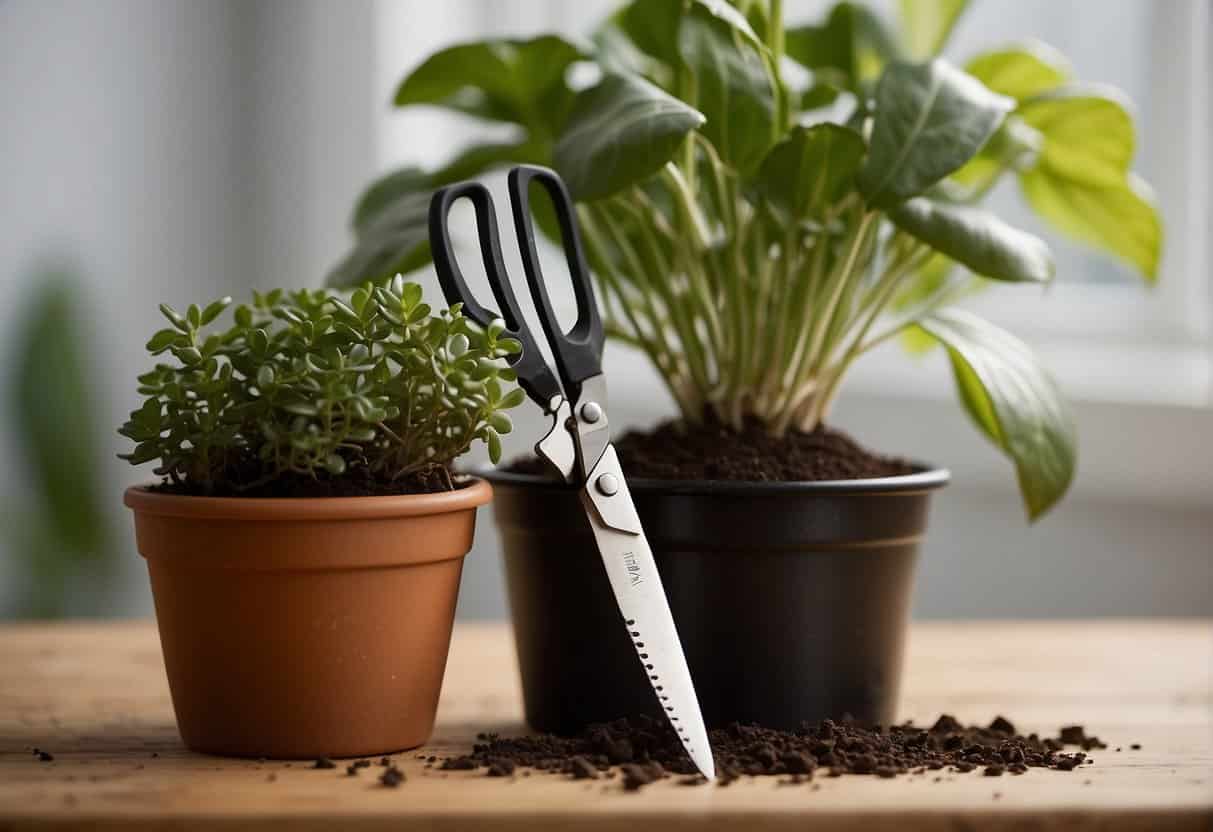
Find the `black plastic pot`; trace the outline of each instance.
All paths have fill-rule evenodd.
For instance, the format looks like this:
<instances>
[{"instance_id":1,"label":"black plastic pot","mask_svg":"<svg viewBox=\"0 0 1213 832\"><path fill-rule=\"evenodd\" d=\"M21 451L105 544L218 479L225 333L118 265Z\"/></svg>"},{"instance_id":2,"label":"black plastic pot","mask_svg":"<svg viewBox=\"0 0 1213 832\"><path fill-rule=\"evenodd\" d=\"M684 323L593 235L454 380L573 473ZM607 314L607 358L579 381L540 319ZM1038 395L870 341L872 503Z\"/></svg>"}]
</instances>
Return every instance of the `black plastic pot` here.
<instances>
[{"instance_id":1,"label":"black plastic pot","mask_svg":"<svg viewBox=\"0 0 1213 832\"><path fill-rule=\"evenodd\" d=\"M783 728L848 714L863 722L889 724L894 718L919 539L925 531L930 493L948 483L948 471L923 469L916 474L882 479L809 483L628 481L657 562L709 727L745 721ZM501 538L528 723L539 730L568 734L589 723L645 713L662 714L623 627L576 491L536 476L488 472L495 491L494 512Z\"/></svg>"}]
</instances>

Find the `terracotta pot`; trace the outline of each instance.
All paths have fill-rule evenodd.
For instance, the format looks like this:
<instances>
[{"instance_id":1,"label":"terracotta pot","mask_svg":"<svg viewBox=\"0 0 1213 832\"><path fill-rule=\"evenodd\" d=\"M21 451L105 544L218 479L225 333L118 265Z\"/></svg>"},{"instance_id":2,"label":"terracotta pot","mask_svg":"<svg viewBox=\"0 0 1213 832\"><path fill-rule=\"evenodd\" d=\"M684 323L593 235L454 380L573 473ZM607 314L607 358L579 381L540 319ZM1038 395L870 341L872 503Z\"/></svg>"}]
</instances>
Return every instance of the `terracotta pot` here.
<instances>
[{"instance_id":1,"label":"terracotta pot","mask_svg":"<svg viewBox=\"0 0 1213 832\"><path fill-rule=\"evenodd\" d=\"M653 552L709 728L749 722L786 729L848 714L865 723L890 723L894 719L919 540L925 532L930 495L948 482L948 471L924 467L916 474L880 479L822 482L736 482L627 479ZM663 715L620 619L593 537L574 489L538 477L489 472L497 496L494 512L501 539L528 723L539 730L570 734L586 724L643 713Z\"/></svg>"},{"instance_id":2,"label":"terracotta pot","mask_svg":"<svg viewBox=\"0 0 1213 832\"><path fill-rule=\"evenodd\" d=\"M171 694L181 736L192 750L235 756L297 758L360 756L393 752L422 745L431 733L450 640L463 557L472 546L475 508L490 501L493 491L482 479L456 491L427 495L305 499L212 498L165 495L137 487L126 490L124 503L134 510L138 549L147 561Z\"/></svg>"}]
</instances>

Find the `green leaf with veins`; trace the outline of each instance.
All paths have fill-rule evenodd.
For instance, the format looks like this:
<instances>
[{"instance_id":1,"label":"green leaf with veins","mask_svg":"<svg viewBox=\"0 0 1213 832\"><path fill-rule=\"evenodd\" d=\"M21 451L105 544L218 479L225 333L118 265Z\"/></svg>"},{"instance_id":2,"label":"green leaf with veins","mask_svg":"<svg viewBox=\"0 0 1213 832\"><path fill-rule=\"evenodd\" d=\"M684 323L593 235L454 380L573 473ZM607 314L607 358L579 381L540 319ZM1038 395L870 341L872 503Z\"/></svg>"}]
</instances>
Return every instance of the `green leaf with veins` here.
<instances>
[{"instance_id":1,"label":"green leaf with veins","mask_svg":"<svg viewBox=\"0 0 1213 832\"><path fill-rule=\"evenodd\" d=\"M821 218L825 210L852 186L866 151L866 146L859 134L845 127L830 123L823 123L809 127L795 126L786 138L774 147L763 162L756 181L758 188L779 208L794 218Z\"/></svg>"},{"instance_id":2,"label":"green leaf with veins","mask_svg":"<svg viewBox=\"0 0 1213 832\"><path fill-rule=\"evenodd\" d=\"M699 129L712 143L723 160L744 176L748 176L760 163L776 139L777 113L775 81L762 51L721 18L708 13L700 3L683 18L679 32L679 52L696 82L696 103L707 120Z\"/></svg>"},{"instance_id":3,"label":"green leaf with veins","mask_svg":"<svg viewBox=\"0 0 1213 832\"><path fill-rule=\"evenodd\" d=\"M1063 496L1072 481L1076 465L1076 426L1070 410L1051 375L1042 367L1029 347L1014 336L970 313L959 310L947 310L920 321L920 327L947 347L961 401L977 427L1014 462L1028 518L1036 521Z\"/></svg>"},{"instance_id":4,"label":"green leaf with veins","mask_svg":"<svg viewBox=\"0 0 1213 832\"><path fill-rule=\"evenodd\" d=\"M1050 46L1038 41L1030 41L1016 46L983 53L970 60L964 69L994 92L1023 101L1048 92L1066 83L1070 78L1070 68L1065 58Z\"/></svg>"},{"instance_id":5,"label":"green leaf with veins","mask_svg":"<svg viewBox=\"0 0 1213 832\"><path fill-rule=\"evenodd\" d=\"M650 176L671 159L687 134L705 122L703 114L645 80L631 76L609 75L596 86L580 94L568 124L554 150L554 165L576 199L586 201L606 197Z\"/></svg>"},{"instance_id":6,"label":"green leaf with veins","mask_svg":"<svg viewBox=\"0 0 1213 832\"><path fill-rule=\"evenodd\" d=\"M1042 136L1043 142L1034 167L1021 173L1020 185L1032 209L1058 229L1130 263L1149 281L1156 281L1162 244L1161 220L1148 187L1128 171L1136 147L1132 119L1120 96L1105 89L1088 87L1066 87L1048 96L1030 100L1020 107L1019 116Z\"/></svg>"},{"instance_id":7,"label":"green leaf with veins","mask_svg":"<svg viewBox=\"0 0 1213 832\"><path fill-rule=\"evenodd\" d=\"M862 90L864 83L876 78L888 62L902 56L895 36L881 19L865 6L845 1L836 4L822 24L790 27L785 32L785 47L787 56L809 69L825 74L826 79L853 90Z\"/></svg>"},{"instance_id":8,"label":"green leaf with veins","mask_svg":"<svg viewBox=\"0 0 1213 832\"><path fill-rule=\"evenodd\" d=\"M1021 187L1028 202L1035 212L1063 232L1117 256L1134 266L1149 283L1157 281L1163 239L1161 219L1150 190L1143 180L1131 174L1121 183L1098 185L1071 177L1067 171L1058 170L1047 164L1042 164L1020 176Z\"/></svg>"},{"instance_id":9,"label":"green leaf with veins","mask_svg":"<svg viewBox=\"0 0 1213 832\"><path fill-rule=\"evenodd\" d=\"M910 57L919 59L930 58L941 52L958 20L969 5L969 0L900 0L900 17Z\"/></svg>"},{"instance_id":10,"label":"green leaf with veins","mask_svg":"<svg viewBox=\"0 0 1213 832\"><path fill-rule=\"evenodd\" d=\"M572 97L565 84L564 76L569 65L583 57L582 49L555 35L542 35L529 39L496 39L459 44L440 51L431 56L404 79L397 90L394 101L397 106L430 105L451 109L490 120L511 122L551 135L560 129L561 99Z\"/></svg>"},{"instance_id":11,"label":"green leaf with veins","mask_svg":"<svg viewBox=\"0 0 1213 832\"><path fill-rule=\"evenodd\" d=\"M994 215L980 208L939 202L922 196L908 201L890 211L889 217L900 229L967 267L977 274L994 279L1015 282L1046 282L1053 278L1054 264L1048 245L1035 236L1010 226Z\"/></svg>"},{"instance_id":12,"label":"green leaf with veins","mask_svg":"<svg viewBox=\"0 0 1213 832\"><path fill-rule=\"evenodd\" d=\"M885 71L876 89L876 113L867 161L859 176L859 187L872 206L887 208L921 192L957 169L974 156L995 131L1013 105L1010 99L990 92L976 80L937 58L926 64L892 63Z\"/></svg>"}]
</instances>

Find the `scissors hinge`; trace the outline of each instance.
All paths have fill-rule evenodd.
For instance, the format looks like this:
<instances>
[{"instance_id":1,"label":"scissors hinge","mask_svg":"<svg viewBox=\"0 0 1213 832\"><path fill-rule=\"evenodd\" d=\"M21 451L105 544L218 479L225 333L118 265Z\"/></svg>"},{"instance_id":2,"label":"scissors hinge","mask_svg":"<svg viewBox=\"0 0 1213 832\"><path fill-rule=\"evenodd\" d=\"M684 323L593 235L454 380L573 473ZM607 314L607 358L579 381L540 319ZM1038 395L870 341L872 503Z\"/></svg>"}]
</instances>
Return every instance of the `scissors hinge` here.
<instances>
[{"instance_id":1,"label":"scissors hinge","mask_svg":"<svg viewBox=\"0 0 1213 832\"><path fill-rule=\"evenodd\" d=\"M574 442L577 453L577 466L582 482L588 482L590 474L598 464L610 443L609 420L607 416L607 393L604 375L600 373L584 380L581 386L580 395L574 404L567 423L569 432L574 436Z\"/></svg>"}]
</instances>

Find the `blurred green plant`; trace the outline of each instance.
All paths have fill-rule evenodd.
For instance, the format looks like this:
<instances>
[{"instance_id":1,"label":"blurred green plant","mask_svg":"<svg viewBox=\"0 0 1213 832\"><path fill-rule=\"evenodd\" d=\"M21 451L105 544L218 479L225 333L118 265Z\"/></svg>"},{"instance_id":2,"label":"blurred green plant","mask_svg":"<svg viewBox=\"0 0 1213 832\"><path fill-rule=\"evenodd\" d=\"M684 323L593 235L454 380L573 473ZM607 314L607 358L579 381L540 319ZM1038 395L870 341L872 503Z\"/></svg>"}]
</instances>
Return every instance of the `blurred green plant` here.
<instances>
[{"instance_id":1,"label":"blurred green plant","mask_svg":"<svg viewBox=\"0 0 1213 832\"><path fill-rule=\"evenodd\" d=\"M69 270L55 269L35 274L29 284L36 287L28 308L16 317L19 326L11 346L14 364L5 397L17 450L14 480L23 490L5 500L7 540L26 588L16 600L15 616L31 618L60 617L68 613L103 613L109 590L106 583L117 555L105 503L100 439L95 417L98 410L86 351L94 344L79 285ZM81 577L99 582L76 594L70 590ZM69 611L68 603L77 594L80 601Z\"/></svg>"},{"instance_id":2,"label":"blurred green plant","mask_svg":"<svg viewBox=\"0 0 1213 832\"><path fill-rule=\"evenodd\" d=\"M135 465L158 459L157 474L207 493L246 491L285 476L339 477L356 470L388 483L429 470L445 473L449 463L481 439L495 462L501 455L500 435L512 429L506 410L522 402L523 391L502 389L515 376L501 360L520 348L515 340L501 337L505 325L497 321L482 331L461 315L458 304L433 316L419 286L398 276L382 287L363 286L346 299L322 290L254 292L252 305L235 306L232 326L209 334L204 329L228 309L230 297L180 314L165 304L159 308L172 326L155 333L146 346L150 353L173 358L139 377L139 393L147 398L118 432L137 443L132 453L120 455Z\"/></svg>"},{"instance_id":3,"label":"blurred green plant","mask_svg":"<svg viewBox=\"0 0 1213 832\"><path fill-rule=\"evenodd\" d=\"M947 307L991 280L1040 284L1053 279L1054 264L1047 244L979 207L998 182L1015 177L1029 206L1051 227L1129 262L1149 282L1156 280L1163 230L1146 185L1131 172L1134 124L1120 92L1075 81L1065 58L1039 43L1016 44L980 54L959 68L937 57L969 3L965 0L903 0L895 23L859 3L839 2L822 21L785 27L781 0L632 0L608 18L585 46L548 35L461 43L433 54L401 81L395 105L442 107L515 128L514 140L474 144L438 170L406 168L372 183L354 210L355 246L329 277L332 286L379 280L429 262L425 209L432 189L504 164L527 162L555 166L576 198L584 242L604 301L608 335L642 350L655 365L687 422L711 415L737 428L754 418L778 436L790 429L811 430L827 416L846 373L867 351L892 338L927 340L947 347L962 405L983 434L1013 461L1029 518L1039 517L1067 491L1076 465L1076 425L1054 381L1023 342L966 311ZM596 63L602 80L582 91L569 84L579 61Z\"/></svg>"}]
</instances>

